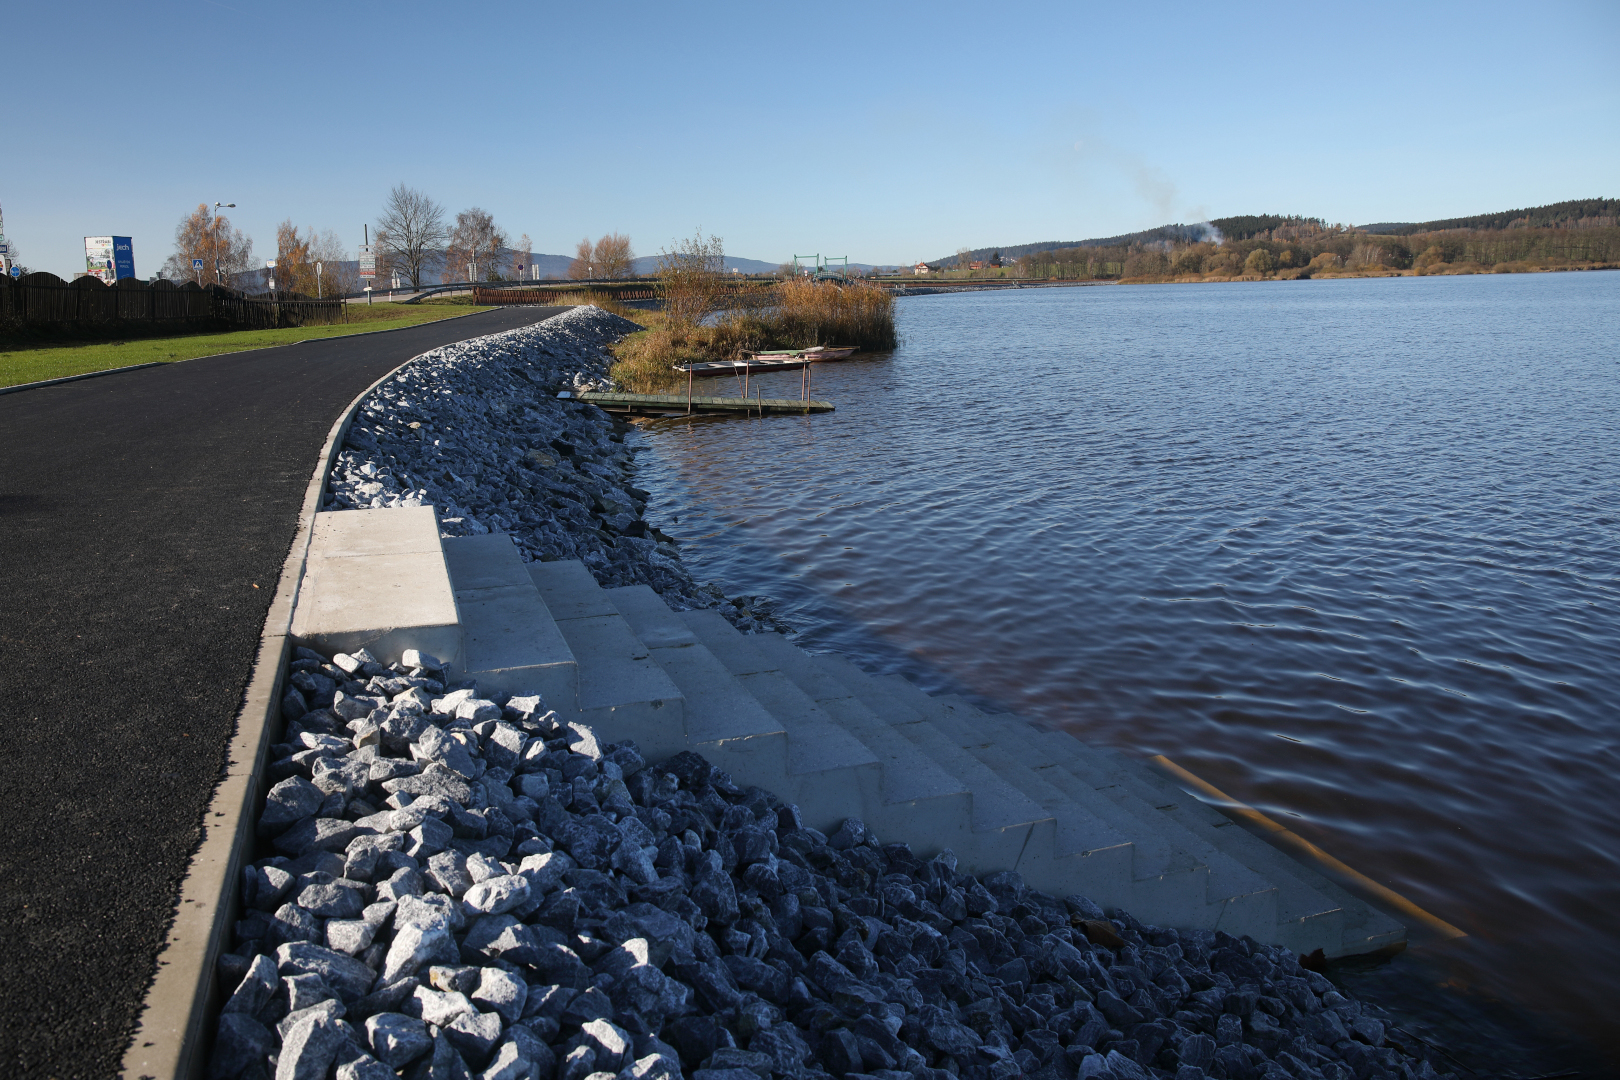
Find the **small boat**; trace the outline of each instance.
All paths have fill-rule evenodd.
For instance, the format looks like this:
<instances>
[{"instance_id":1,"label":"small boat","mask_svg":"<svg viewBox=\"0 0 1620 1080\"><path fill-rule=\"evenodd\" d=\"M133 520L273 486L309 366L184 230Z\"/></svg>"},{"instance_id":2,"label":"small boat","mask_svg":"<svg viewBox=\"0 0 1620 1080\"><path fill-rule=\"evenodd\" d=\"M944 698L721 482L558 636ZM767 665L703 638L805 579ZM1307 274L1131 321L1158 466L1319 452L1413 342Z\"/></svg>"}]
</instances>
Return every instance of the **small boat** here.
<instances>
[{"instance_id":1,"label":"small boat","mask_svg":"<svg viewBox=\"0 0 1620 1080\"><path fill-rule=\"evenodd\" d=\"M819 346L800 350L775 350L745 353L745 359L713 362L701 362L688 365L676 365L675 370L700 376L728 375L745 372L800 369L811 363L844 359L857 351L855 347L834 347Z\"/></svg>"}]
</instances>

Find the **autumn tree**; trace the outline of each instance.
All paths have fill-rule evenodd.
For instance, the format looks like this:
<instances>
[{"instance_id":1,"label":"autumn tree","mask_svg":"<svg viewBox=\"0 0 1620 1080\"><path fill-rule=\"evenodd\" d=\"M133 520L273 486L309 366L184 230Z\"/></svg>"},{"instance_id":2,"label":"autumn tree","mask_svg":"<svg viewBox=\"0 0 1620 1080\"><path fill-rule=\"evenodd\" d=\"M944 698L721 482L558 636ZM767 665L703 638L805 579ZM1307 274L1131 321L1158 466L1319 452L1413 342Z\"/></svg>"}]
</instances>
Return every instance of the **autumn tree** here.
<instances>
[{"instance_id":1,"label":"autumn tree","mask_svg":"<svg viewBox=\"0 0 1620 1080\"><path fill-rule=\"evenodd\" d=\"M199 204L196 210L183 218L176 230L175 251L164 264L162 275L175 280L200 280L201 284L217 283L230 285L235 275L249 270L252 262L252 240L238 229L233 229L227 216L214 214L206 204ZM193 267L193 259L204 262L200 275Z\"/></svg>"},{"instance_id":2,"label":"autumn tree","mask_svg":"<svg viewBox=\"0 0 1620 1080\"><path fill-rule=\"evenodd\" d=\"M575 256L569 267L569 277L574 280L590 280L593 275L594 248L589 237L585 237L577 244Z\"/></svg>"},{"instance_id":3,"label":"autumn tree","mask_svg":"<svg viewBox=\"0 0 1620 1080\"><path fill-rule=\"evenodd\" d=\"M1262 274L1270 272L1276 264L1270 252L1264 248L1257 248L1245 258L1244 267L1246 272Z\"/></svg>"},{"instance_id":4,"label":"autumn tree","mask_svg":"<svg viewBox=\"0 0 1620 1080\"><path fill-rule=\"evenodd\" d=\"M506 262L505 255L508 248L508 238L489 212L476 206L457 214L454 228L450 234L446 257L445 280L501 280Z\"/></svg>"},{"instance_id":5,"label":"autumn tree","mask_svg":"<svg viewBox=\"0 0 1620 1080\"><path fill-rule=\"evenodd\" d=\"M594 245L592 259L595 274L598 278L621 279L632 276L634 256L629 237L615 233L602 236Z\"/></svg>"},{"instance_id":6,"label":"autumn tree","mask_svg":"<svg viewBox=\"0 0 1620 1080\"><path fill-rule=\"evenodd\" d=\"M421 288L424 267L431 254L446 242L448 233L444 218L444 209L424 194L401 183L391 190L377 223L379 243L385 238L391 266L408 276L414 289Z\"/></svg>"}]
</instances>

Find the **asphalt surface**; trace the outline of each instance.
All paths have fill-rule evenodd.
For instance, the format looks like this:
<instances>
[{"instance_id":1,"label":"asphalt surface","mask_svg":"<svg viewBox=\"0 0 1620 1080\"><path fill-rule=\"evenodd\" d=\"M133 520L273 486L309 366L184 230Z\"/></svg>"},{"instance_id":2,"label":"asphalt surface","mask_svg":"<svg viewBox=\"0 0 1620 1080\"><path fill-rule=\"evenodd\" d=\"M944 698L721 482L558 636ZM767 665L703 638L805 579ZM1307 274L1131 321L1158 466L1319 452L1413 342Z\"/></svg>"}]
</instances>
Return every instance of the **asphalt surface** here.
<instances>
[{"instance_id":1,"label":"asphalt surface","mask_svg":"<svg viewBox=\"0 0 1620 1080\"><path fill-rule=\"evenodd\" d=\"M0 817L0 1075L7 1077L115 1077L146 990L253 665L268 608L292 542L309 478L334 420L362 389L399 364L438 345L538 322L563 308L515 308L392 332L326 340L201 359L0 396Z\"/></svg>"}]
</instances>

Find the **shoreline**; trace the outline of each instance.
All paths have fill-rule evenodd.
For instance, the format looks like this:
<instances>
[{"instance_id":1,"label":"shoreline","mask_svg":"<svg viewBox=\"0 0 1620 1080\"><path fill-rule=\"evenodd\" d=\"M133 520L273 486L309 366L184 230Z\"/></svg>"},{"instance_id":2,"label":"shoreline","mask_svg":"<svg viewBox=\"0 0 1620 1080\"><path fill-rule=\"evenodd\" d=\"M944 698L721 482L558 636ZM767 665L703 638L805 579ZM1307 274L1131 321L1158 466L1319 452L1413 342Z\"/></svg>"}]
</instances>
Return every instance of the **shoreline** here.
<instances>
[{"instance_id":1,"label":"shoreline","mask_svg":"<svg viewBox=\"0 0 1620 1080\"><path fill-rule=\"evenodd\" d=\"M602 745L531 698L492 701L447 680L431 658L406 655L415 668L299 650L290 667L286 731L258 854L245 899L250 907L220 968L238 989L219 1017L215 1061L225 1075L247 1075L257 1054L278 1054L284 1067L328 1061L363 1077L499 1066L515 1075L673 1080L703 1069L788 1077L907 1076L916 1080L1010 1080L1017 1075L1196 1080L1271 1070L1336 1078L1451 1076L1397 1040L1395 1022L1340 990L1288 949L1213 932L1159 929L1076 896L1060 899L1028 889L1016 873L960 874L949 851L927 861L851 818L833 836L815 831L768 793L739 787L694 754L646 762L632 744ZM619 425L505 378L521 363L588 382L593 349L618 320L578 309L539 327L462 343L421 356L366 396L326 486L325 509L412 505L450 489L456 498L438 512L445 535L478 535L512 523L502 453L551 430L568 465L521 457L536 491L636 495L633 452L612 449ZM635 569L597 549L620 524L599 505L595 526L578 515L554 521L556 533L599 557L591 572L616 578ZM452 450L494 475L424 474L429 445L436 465ZM518 546L542 559L553 532L530 528ZM762 828L778 858L744 854L743 840ZM409 418L413 393L440 407L437 423ZM665 596L680 600L690 576L677 564ZM369 762L366 791L349 763ZM488 824L474 837L468 815Z\"/></svg>"}]
</instances>

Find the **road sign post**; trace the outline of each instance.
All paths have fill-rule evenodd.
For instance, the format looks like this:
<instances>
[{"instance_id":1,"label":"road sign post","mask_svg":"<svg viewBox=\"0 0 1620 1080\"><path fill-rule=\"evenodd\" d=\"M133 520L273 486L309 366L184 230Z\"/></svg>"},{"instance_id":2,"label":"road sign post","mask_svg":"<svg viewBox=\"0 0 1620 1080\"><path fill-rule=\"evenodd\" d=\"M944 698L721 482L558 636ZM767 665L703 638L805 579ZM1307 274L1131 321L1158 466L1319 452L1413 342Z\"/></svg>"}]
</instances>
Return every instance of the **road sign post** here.
<instances>
[{"instance_id":1,"label":"road sign post","mask_svg":"<svg viewBox=\"0 0 1620 1080\"><path fill-rule=\"evenodd\" d=\"M204 266L204 260L200 258L192 258L191 263L197 283L200 288L200 278L201 272Z\"/></svg>"}]
</instances>

